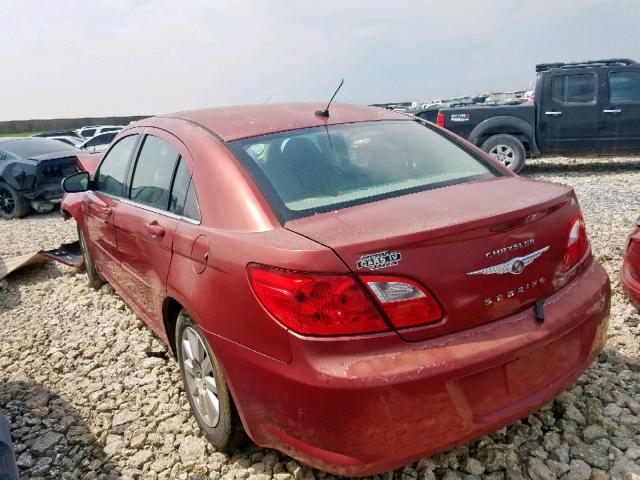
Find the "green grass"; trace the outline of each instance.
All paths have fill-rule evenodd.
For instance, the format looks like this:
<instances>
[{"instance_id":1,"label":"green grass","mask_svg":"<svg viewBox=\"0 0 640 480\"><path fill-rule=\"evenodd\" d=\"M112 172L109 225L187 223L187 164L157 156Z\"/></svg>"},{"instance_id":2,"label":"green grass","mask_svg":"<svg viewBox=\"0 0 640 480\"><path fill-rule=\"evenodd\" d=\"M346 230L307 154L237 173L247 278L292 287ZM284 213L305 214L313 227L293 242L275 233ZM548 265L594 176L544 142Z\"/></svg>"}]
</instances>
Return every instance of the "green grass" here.
<instances>
[{"instance_id":1,"label":"green grass","mask_svg":"<svg viewBox=\"0 0 640 480\"><path fill-rule=\"evenodd\" d=\"M0 137L25 137L30 136L36 133L40 133L38 132L24 132L20 133L0 133Z\"/></svg>"}]
</instances>

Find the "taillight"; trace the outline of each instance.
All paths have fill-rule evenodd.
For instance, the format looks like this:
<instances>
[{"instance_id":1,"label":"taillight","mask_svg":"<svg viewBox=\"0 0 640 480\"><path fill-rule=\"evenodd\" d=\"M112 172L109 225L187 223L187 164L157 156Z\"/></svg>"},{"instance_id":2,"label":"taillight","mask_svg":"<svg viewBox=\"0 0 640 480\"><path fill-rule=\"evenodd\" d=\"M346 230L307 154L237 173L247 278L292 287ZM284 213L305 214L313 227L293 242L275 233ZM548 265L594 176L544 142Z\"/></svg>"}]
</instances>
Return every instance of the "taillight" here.
<instances>
[{"instance_id":1,"label":"taillight","mask_svg":"<svg viewBox=\"0 0 640 480\"><path fill-rule=\"evenodd\" d=\"M438 112L437 117L437 125L441 127L444 127L445 125L445 118L444 113L440 112Z\"/></svg>"},{"instance_id":2,"label":"taillight","mask_svg":"<svg viewBox=\"0 0 640 480\"><path fill-rule=\"evenodd\" d=\"M249 265L248 270L250 281L256 296L262 304L276 319L295 332L311 335L337 335L367 333L388 330L388 326L364 291L350 274L323 274L294 272L258 265Z\"/></svg>"},{"instance_id":3,"label":"taillight","mask_svg":"<svg viewBox=\"0 0 640 480\"><path fill-rule=\"evenodd\" d=\"M579 210L570 225L565 254L563 260L563 271L566 272L572 269L584 256L586 254L589 247L589 243L586 232L586 227L581 213Z\"/></svg>"},{"instance_id":4,"label":"taillight","mask_svg":"<svg viewBox=\"0 0 640 480\"><path fill-rule=\"evenodd\" d=\"M360 275L361 279L373 294L378 301L391 322L397 328L401 328L420 325L439 321L443 315L441 307L431 294L415 281L402 277L397 277L369 275Z\"/></svg>"}]
</instances>

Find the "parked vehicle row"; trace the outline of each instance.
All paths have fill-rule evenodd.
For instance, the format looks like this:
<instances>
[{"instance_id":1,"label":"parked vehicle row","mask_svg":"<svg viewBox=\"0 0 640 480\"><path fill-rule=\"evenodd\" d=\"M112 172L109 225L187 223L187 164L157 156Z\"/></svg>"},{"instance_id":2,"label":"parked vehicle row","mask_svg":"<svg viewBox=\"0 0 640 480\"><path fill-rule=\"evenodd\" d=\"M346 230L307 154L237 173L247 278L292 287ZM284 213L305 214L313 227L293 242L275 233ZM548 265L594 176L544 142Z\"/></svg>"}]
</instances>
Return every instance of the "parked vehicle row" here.
<instances>
[{"instance_id":1,"label":"parked vehicle row","mask_svg":"<svg viewBox=\"0 0 640 480\"><path fill-rule=\"evenodd\" d=\"M573 383L604 347L610 303L609 277L593 257L579 204L571 187L518 178L511 170L444 129L389 110L342 105L320 110L314 104L274 104L201 110L143 120L122 130L103 156L89 155L79 160L82 171L64 179L63 216L76 220L89 283L98 289L106 280L177 356L187 397L200 429L218 449L234 449L248 436L259 445L279 449L306 463L337 474L366 475L389 470L485 434L535 411Z\"/></svg>"},{"instance_id":2,"label":"parked vehicle row","mask_svg":"<svg viewBox=\"0 0 640 480\"><path fill-rule=\"evenodd\" d=\"M103 133L113 132L117 132L122 130L123 126L111 125L101 125L97 126L86 126L76 130L76 133L85 140L94 137Z\"/></svg>"},{"instance_id":3,"label":"parked vehicle row","mask_svg":"<svg viewBox=\"0 0 640 480\"><path fill-rule=\"evenodd\" d=\"M88 126L75 130L59 131L38 133L33 135L35 137L42 137L49 138L63 142L83 150L91 152L101 151L107 148L110 143L120 130L122 130L123 126L106 125L100 126Z\"/></svg>"},{"instance_id":4,"label":"parked vehicle row","mask_svg":"<svg viewBox=\"0 0 640 480\"><path fill-rule=\"evenodd\" d=\"M440 109L437 115L437 123L477 145L495 159L517 173L523 168L526 157L543 155L618 154L640 153L640 65L631 59L609 59L577 63L538 64L536 68L538 74L534 97L536 101L510 106L476 106ZM431 110L416 114L431 120L433 114Z\"/></svg>"}]
</instances>

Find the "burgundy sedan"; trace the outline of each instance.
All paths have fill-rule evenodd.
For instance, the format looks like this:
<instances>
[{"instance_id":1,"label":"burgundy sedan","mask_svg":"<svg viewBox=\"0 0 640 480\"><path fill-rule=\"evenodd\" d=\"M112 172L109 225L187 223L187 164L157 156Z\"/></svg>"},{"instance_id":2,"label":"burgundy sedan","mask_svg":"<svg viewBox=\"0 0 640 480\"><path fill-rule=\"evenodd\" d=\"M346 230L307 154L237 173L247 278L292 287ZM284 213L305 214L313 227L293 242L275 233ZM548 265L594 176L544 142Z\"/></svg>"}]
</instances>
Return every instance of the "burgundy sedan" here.
<instances>
[{"instance_id":1,"label":"burgundy sedan","mask_svg":"<svg viewBox=\"0 0 640 480\"><path fill-rule=\"evenodd\" d=\"M630 235L627 242L627 248L621 272L621 277L622 285L625 291L634 304L640 308L640 219L638 219L636 226Z\"/></svg>"},{"instance_id":2,"label":"burgundy sedan","mask_svg":"<svg viewBox=\"0 0 640 480\"><path fill-rule=\"evenodd\" d=\"M188 401L204 434L219 450L239 446L246 434L259 445L276 448L310 465L338 474L363 475L386 471L493 431L540 408L573 383L604 346L610 303L608 275L593 258L578 202L571 188L517 177L470 145L434 125L395 112L367 107L333 105L328 116L317 113L318 104L286 104L206 109L146 119L123 129L99 164L66 179L63 214L76 219L90 283L97 288L107 280L178 357Z\"/></svg>"}]
</instances>

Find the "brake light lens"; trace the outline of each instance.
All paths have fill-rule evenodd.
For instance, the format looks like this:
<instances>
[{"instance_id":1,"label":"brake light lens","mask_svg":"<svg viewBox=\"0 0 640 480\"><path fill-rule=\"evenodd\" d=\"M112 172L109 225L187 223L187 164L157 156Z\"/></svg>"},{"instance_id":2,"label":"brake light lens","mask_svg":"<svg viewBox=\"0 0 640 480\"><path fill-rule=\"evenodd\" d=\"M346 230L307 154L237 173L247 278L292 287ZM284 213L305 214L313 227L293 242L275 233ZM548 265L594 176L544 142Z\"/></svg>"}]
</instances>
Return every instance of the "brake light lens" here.
<instances>
[{"instance_id":1,"label":"brake light lens","mask_svg":"<svg viewBox=\"0 0 640 480\"><path fill-rule=\"evenodd\" d=\"M248 265L249 280L259 301L276 319L292 330L301 334L326 336L368 333L389 330L388 326L376 309L373 303L353 277L347 274L323 274L294 272L258 265Z\"/></svg>"},{"instance_id":2,"label":"brake light lens","mask_svg":"<svg viewBox=\"0 0 640 480\"><path fill-rule=\"evenodd\" d=\"M444 127L445 125L445 120L444 113L440 112L438 112L437 117L437 125L441 127Z\"/></svg>"},{"instance_id":3,"label":"brake light lens","mask_svg":"<svg viewBox=\"0 0 640 480\"><path fill-rule=\"evenodd\" d=\"M433 296L415 281L402 277L398 277L367 275L361 275L361 279L378 301L394 327L403 328L421 325L440 321L443 315L442 309Z\"/></svg>"},{"instance_id":4,"label":"brake light lens","mask_svg":"<svg viewBox=\"0 0 640 480\"><path fill-rule=\"evenodd\" d=\"M589 242L586 232L586 228L582 214L579 210L570 225L570 226L565 254L563 260L563 271L567 272L573 268L584 256L586 254L589 247Z\"/></svg>"}]
</instances>

